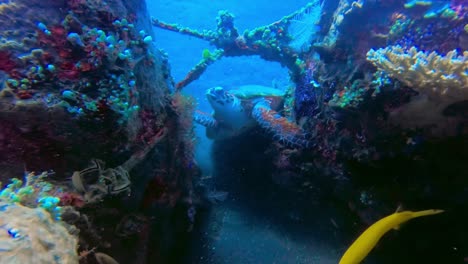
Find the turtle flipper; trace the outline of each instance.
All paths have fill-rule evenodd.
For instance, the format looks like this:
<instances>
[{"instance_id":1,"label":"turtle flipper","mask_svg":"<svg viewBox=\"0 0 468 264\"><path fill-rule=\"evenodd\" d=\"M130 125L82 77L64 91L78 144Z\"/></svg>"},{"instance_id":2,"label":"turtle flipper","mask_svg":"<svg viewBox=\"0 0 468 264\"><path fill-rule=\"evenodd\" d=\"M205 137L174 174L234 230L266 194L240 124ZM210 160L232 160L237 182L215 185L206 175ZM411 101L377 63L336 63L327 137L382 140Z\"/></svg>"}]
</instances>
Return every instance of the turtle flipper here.
<instances>
[{"instance_id":1,"label":"turtle flipper","mask_svg":"<svg viewBox=\"0 0 468 264\"><path fill-rule=\"evenodd\" d=\"M267 130L273 134L275 139L288 145L295 147L308 148L312 143L307 139L305 132L296 124L285 117L282 116L277 112L271 108L269 102L266 100L259 100L253 108L252 112L252 116L258 123L263 128Z\"/></svg>"},{"instance_id":2,"label":"turtle flipper","mask_svg":"<svg viewBox=\"0 0 468 264\"><path fill-rule=\"evenodd\" d=\"M197 111L194 115L194 121L199 124L208 128L216 128L217 126L218 125L216 120L210 115L206 114L202 112Z\"/></svg>"}]
</instances>

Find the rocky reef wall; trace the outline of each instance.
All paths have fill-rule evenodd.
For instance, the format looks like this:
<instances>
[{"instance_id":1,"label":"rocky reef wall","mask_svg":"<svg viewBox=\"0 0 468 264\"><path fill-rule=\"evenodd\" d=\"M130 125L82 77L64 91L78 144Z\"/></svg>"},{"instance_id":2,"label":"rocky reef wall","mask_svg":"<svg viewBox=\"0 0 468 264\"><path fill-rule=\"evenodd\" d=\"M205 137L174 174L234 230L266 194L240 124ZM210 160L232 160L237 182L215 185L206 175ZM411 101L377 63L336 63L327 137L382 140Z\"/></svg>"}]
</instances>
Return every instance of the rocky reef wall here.
<instances>
[{"instance_id":1,"label":"rocky reef wall","mask_svg":"<svg viewBox=\"0 0 468 264\"><path fill-rule=\"evenodd\" d=\"M21 176L25 171L48 172L48 178L59 186L56 196L62 197L60 205L72 209L73 214L64 214L63 219L81 229L79 241L80 262L87 263L103 256L102 252L122 263L141 263L168 260L171 249L176 243L167 232L177 229L170 220L176 208L186 209L191 191L191 177L198 172L192 160L191 113L193 102L181 95L172 93L173 86L169 66L164 54L154 48L152 26L143 0L123 1L119 0L99 1L90 0L52 1L32 1L17 0L0 3L0 180L7 182L9 178ZM149 220L157 213L158 221Z\"/></svg>"}]
</instances>

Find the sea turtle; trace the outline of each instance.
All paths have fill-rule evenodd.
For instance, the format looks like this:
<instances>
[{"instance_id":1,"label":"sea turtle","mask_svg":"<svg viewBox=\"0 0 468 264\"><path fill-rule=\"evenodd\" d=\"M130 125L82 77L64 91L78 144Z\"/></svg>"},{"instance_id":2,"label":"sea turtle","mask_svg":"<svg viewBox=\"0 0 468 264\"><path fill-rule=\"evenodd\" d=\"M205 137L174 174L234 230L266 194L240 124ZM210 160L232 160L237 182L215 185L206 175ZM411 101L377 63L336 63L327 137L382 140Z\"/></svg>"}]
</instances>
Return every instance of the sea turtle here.
<instances>
[{"instance_id":1,"label":"sea turtle","mask_svg":"<svg viewBox=\"0 0 468 264\"><path fill-rule=\"evenodd\" d=\"M229 138L240 134L252 128L258 124L265 129L273 134L274 139L295 147L309 147L309 142L305 134L300 127L286 117L280 115L279 111L283 108L283 104L285 92L271 87L256 85L245 85L238 88L227 91L221 87L214 87L207 90L206 93L207 98L214 111L212 115L204 114L200 112L196 113L194 118L196 122L206 127L206 131L207 137L215 140Z\"/></svg>"}]
</instances>

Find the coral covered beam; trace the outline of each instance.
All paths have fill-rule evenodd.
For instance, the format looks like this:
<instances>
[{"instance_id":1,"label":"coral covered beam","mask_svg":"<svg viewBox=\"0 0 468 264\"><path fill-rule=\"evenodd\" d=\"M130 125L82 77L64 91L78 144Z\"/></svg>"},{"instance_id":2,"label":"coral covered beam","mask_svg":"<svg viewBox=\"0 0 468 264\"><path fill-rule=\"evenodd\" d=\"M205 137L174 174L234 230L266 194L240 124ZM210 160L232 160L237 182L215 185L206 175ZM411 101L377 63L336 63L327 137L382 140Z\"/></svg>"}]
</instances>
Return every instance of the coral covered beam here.
<instances>
[{"instance_id":1,"label":"coral covered beam","mask_svg":"<svg viewBox=\"0 0 468 264\"><path fill-rule=\"evenodd\" d=\"M203 54L204 54L204 58L190 70L188 74L184 77L185 78L176 84L176 89L179 91L193 81L199 78L206 70L208 66L223 56L224 52L223 50L216 50L215 52L211 53L207 50L205 50Z\"/></svg>"},{"instance_id":2,"label":"coral covered beam","mask_svg":"<svg viewBox=\"0 0 468 264\"><path fill-rule=\"evenodd\" d=\"M182 34L191 36L205 40L211 41L215 39L216 39L216 33L209 31L200 32L196 30L191 29L187 27L183 27L178 24L176 24L166 23L154 18L152 18L152 22L153 26L161 28L167 30L177 32Z\"/></svg>"},{"instance_id":3,"label":"coral covered beam","mask_svg":"<svg viewBox=\"0 0 468 264\"><path fill-rule=\"evenodd\" d=\"M206 30L200 31L181 26L177 24L166 23L154 18L152 20L153 26L163 29L194 37L208 41L223 53L209 61L203 60L192 68L185 78L177 84L177 89L179 90L198 78L206 69L208 65L219 59L223 56L241 56L258 55L262 58L269 61L275 61L288 68L291 72L292 76L297 76L302 74L301 62L298 59L300 53L307 52L310 47L310 37L316 32L308 28L317 28L313 25L309 25L312 19L314 23L320 20L321 6L319 1L313 1L303 8L268 25L247 30L240 34L234 24L234 15L224 10L220 11L217 18L217 26L216 30ZM304 25L308 25L297 30L297 24ZM301 35L298 42L296 35ZM291 21L296 21L295 26ZM300 45L301 49L295 47Z\"/></svg>"}]
</instances>

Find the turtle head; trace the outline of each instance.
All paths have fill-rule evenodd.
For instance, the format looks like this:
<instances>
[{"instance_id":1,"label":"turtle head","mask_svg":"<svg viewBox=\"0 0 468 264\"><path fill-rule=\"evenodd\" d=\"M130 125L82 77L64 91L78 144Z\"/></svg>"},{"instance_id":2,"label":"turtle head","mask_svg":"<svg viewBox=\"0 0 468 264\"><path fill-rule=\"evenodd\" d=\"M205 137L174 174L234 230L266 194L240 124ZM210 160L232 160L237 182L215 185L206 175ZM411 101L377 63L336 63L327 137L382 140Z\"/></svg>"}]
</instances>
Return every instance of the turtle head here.
<instances>
[{"instance_id":1,"label":"turtle head","mask_svg":"<svg viewBox=\"0 0 468 264\"><path fill-rule=\"evenodd\" d=\"M235 100L235 97L227 91L221 87L217 86L209 89L206 92L206 96L213 109L216 111L227 108L230 108Z\"/></svg>"}]
</instances>

